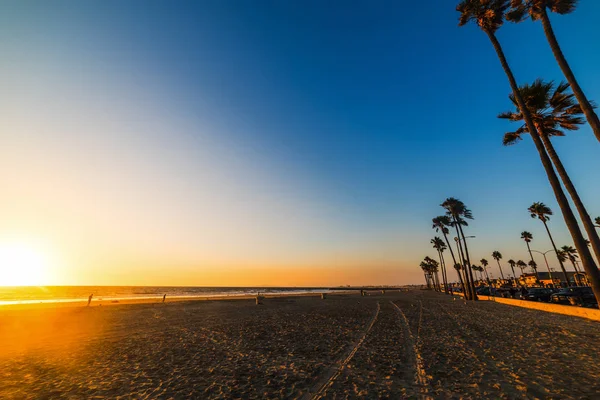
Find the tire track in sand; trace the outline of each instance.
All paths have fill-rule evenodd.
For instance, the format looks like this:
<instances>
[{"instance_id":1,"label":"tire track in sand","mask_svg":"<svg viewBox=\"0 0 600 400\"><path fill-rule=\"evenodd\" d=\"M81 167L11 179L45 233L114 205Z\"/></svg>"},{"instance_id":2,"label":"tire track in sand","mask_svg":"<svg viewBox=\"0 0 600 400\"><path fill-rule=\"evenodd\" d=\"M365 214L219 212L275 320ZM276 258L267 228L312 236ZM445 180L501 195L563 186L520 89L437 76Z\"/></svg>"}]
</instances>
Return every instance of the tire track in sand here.
<instances>
[{"instance_id":1,"label":"tire track in sand","mask_svg":"<svg viewBox=\"0 0 600 400\"><path fill-rule=\"evenodd\" d=\"M381 307L378 301L374 315L363 334L358 341L356 341L347 356L335 363L338 368L330 367L311 389L311 390L302 397L303 400L309 400L307 399L317 400L322 398L333 383L340 375L347 364L354 356L364 341L370 331L377 320Z\"/></svg>"},{"instance_id":2,"label":"tire track in sand","mask_svg":"<svg viewBox=\"0 0 600 400\"><path fill-rule=\"evenodd\" d=\"M390 302L395 308L402 323L402 325L405 335L409 339L408 348L408 358L413 362L415 373L415 384L419 387L422 397L426 399L433 399L428 393L429 382L424 368L423 361L420 350L421 344L420 333L423 314L423 306L421 301L419 301L419 318L416 337L413 334L406 316L400 307L392 301Z\"/></svg>"}]
</instances>

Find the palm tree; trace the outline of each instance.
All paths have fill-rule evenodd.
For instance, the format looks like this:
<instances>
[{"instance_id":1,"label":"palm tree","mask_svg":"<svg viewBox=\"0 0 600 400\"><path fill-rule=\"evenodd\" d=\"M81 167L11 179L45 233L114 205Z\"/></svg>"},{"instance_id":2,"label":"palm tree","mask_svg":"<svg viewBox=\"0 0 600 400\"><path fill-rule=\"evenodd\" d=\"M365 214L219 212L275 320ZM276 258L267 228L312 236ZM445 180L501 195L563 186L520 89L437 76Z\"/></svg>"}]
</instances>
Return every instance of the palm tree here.
<instances>
[{"instance_id":1,"label":"palm tree","mask_svg":"<svg viewBox=\"0 0 600 400\"><path fill-rule=\"evenodd\" d=\"M456 265L457 261L447 236L449 232L449 228L451 221L449 217L445 215L439 216L432 219L433 226L432 227L437 232L441 231L444 237L446 243L451 255L454 265ZM467 294L466 289L464 285L464 282L461 275L460 269L457 269L457 271L463 292L466 296Z\"/></svg>"},{"instance_id":2,"label":"palm tree","mask_svg":"<svg viewBox=\"0 0 600 400\"><path fill-rule=\"evenodd\" d=\"M568 258L570 262L571 262L576 273L574 278L575 282L573 282L577 285L581 285L578 274L580 273L580 272L577 265L577 259L578 257L577 250L571 246L570 246L564 245L566 246L562 246L560 251L564 258ZM567 280L567 285L569 285L569 283Z\"/></svg>"},{"instance_id":3,"label":"palm tree","mask_svg":"<svg viewBox=\"0 0 600 400\"><path fill-rule=\"evenodd\" d=\"M524 274L524 268L528 265L522 260L518 260L516 264L521 270L521 274Z\"/></svg>"},{"instance_id":4,"label":"palm tree","mask_svg":"<svg viewBox=\"0 0 600 400\"><path fill-rule=\"evenodd\" d=\"M513 275L513 281L516 287L516 276L514 268L516 264L516 263L513 259L509 259L507 263L510 265Z\"/></svg>"},{"instance_id":5,"label":"palm tree","mask_svg":"<svg viewBox=\"0 0 600 400\"><path fill-rule=\"evenodd\" d=\"M532 260L528 262L528 264L532 269L534 272L536 276L536 281L539 282L539 275L537 269L537 264L532 258Z\"/></svg>"},{"instance_id":6,"label":"palm tree","mask_svg":"<svg viewBox=\"0 0 600 400\"><path fill-rule=\"evenodd\" d=\"M451 226L455 227L457 234L459 247L461 254L464 244L464 250L463 259L465 262L465 275L471 290L471 300L477 300L477 296L475 292L474 281L468 249L462 226L469 226L465 219L473 219L471 211L467 208L463 202L455 198L449 197L440 205L447 210L446 214L451 220Z\"/></svg>"},{"instance_id":7,"label":"palm tree","mask_svg":"<svg viewBox=\"0 0 600 400\"><path fill-rule=\"evenodd\" d=\"M492 258L493 258L497 261L502 279L503 280L505 279L503 273L499 260L502 259L502 254L498 251L494 251L492 254Z\"/></svg>"},{"instance_id":8,"label":"palm tree","mask_svg":"<svg viewBox=\"0 0 600 400\"><path fill-rule=\"evenodd\" d=\"M460 263L455 263L454 266L454 268L457 272L462 289L463 293L466 297L465 287L465 284L463 280L463 278L461 272L462 267Z\"/></svg>"},{"instance_id":9,"label":"palm tree","mask_svg":"<svg viewBox=\"0 0 600 400\"><path fill-rule=\"evenodd\" d=\"M426 256L424 260L425 264L427 265L432 276L434 280L434 286L436 291L441 291L441 289L438 272L439 272L439 264L436 260Z\"/></svg>"},{"instance_id":10,"label":"palm tree","mask_svg":"<svg viewBox=\"0 0 600 400\"><path fill-rule=\"evenodd\" d=\"M480 282L483 282L483 277L482 273L483 271L483 267L474 265L473 264L472 269L473 271L479 272L479 278Z\"/></svg>"},{"instance_id":11,"label":"palm tree","mask_svg":"<svg viewBox=\"0 0 600 400\"><path fill-rule=\"evenodd\" d=\"M488 275L487 271L487 267L489 264L489 263L486 259L482 258L480 261L482 268L482 269L485 273L487 279L488 285L491 285L491 282Z\"/></svg>"},{"instance_id":12,"label":"palm tree","mask_svg":"<svg viewBox=\"0 0 600 400\"><path fill-rule=\"evenodd\" d=\"M444 292L448 294L448 284L444 258L443 256L443 252L447 247L443 240L436 236L430 242L433 246L438 252L439 257L440 261L440 265L442 269L442 276L444 287Z\"/></svg>"},{"instance_id":13,"label":"palm tree","mask_svg":"<svg viewBox=\"0 0 600 400\"><path fill-rule=\"evenodd\" d=\"M534 202L528 209L532 218L538 218L543 223L546 230L549 236L552 245L555 252L565 279L567 283L569 282L567 273L563 263L559 255L558 250L556 246L547 224L549 220L551 215L553 214L551 209L543 203L539 202Z\"/></svg>"},{"instance_id":14,"label":"palm tree","mask_svg":"<svg viewBox=\"0 0 600 400\"><path fill-rule=\"evenodd\" d=\"M511 89L521 112L526 126L537 150L566 224L576 247L582 258L585 270L592 284L593 291L596 297L600 299L600 272L596 266L588 250L589 258L584 249L585 244L576 219L561 186L557 175L552 166L552 162L545 149L541 138L535 127L532 116L521 95L515 78L509 65L501 45L496 36L496 32L504 24L504 16L510 5L508 0L461 0L456 9L460 13L459 26L465 25L469 22L474 22L489 38L495 50L504 71L509 81Z\"/></svg>"},{"instance_id":15,"label":"palm tree","mask_svg":"<svg viewBox=\"0 0 600 400\"><path fill-rule=\"evenodd\" d=\"M526 231L523 231L521 234L521 238L526 242L527 248L530 255L531 261L534 261L532 253L530 247L529 243L533 240L533 236L530 232Z\"/></svg>"},{"instance_id":16,"label":"palm tree","mask_svg":"<svg viewBox=\"0 0 600 400\"><path fill-rule=\"evenodd\" d=\"M531 85L527 84L520 87L519 91L523 97L531 114L538 133L543 141L545 148L575 205L588 236L591 240L593 249L598 259L600 259L600 238L588 213L578 193L554 147L550 138L565 135L565 130L578 130L580 125L584 123L581 108L576 102L572 93L568 93L569 85L564 82L555 87L554 82L547 82L537 79ZM521 139L523 133L528 133L527 126L521 126L517 131L504 134L504 145L514 144ZM512 95L508 96L517 110L513 112L502 112L498 117L515 121L522 121L522 116Z\"/></svg>"},{"instance_id":17,"label":"palm tree","mask_svg":"<svg viewBox=\"0 0 600 400\"><path fill-rule=\"evenodd\" d=\"M421 269L423 270L426 283L428 289L431 289L431 285L430 281L431 277L430 271L430 267L426 262L422 261L420 264Z\"/></svg>"},{"instance_id":18,"label":"palm tree","mask_svg":"<svg viewBox=\"0 0 600 400\"><path fill-rule=\"evenodd\" d=\"M575 11L577 0L511 0L512 9L507 14L507 19L514 22L520 22L530 16L533 21L541 20L545 34L554 55L565 77L573 89L573 91L597 139L600 141L600 120L595 112L592 103L588 100L575 77L560 47L554 32L546 9L562 15Z\"/></svg>"}]
</instances>

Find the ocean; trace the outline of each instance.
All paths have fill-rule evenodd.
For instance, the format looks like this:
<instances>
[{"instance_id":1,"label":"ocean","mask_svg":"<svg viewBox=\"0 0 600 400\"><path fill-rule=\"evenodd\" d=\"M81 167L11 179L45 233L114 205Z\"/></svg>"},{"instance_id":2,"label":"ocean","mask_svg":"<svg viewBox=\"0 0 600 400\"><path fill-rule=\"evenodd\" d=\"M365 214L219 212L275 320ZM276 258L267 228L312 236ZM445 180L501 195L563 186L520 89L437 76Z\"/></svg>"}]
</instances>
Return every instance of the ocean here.
<instances>
[{"instance_id":1,"label":"ocean","mask_svg":"<svg viewBox=\"0 0 600 400\"><path fill-rule=\"evenodd\" d=\"M330 292L327 288L270 287L171 287L149 286L23 286L19 287L0 287L0 305L70 302L86 301L89 295L93 293L93 300L114 300L162 298L165 293L168 298L197 297L202 298L212 297L254 295L258 293L273 294L297 294Z\"/></svg>"}]
</instances>

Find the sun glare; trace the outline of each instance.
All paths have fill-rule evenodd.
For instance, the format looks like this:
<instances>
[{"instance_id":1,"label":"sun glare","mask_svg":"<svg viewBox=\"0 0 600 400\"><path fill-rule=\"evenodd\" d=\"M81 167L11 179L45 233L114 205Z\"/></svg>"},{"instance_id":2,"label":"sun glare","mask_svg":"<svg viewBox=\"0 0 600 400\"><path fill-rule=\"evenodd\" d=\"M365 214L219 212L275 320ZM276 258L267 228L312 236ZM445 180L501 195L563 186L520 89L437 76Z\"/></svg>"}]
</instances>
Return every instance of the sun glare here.
<instances>
[{"instance_id":1,"label":"sun glare","mask_svg":"<svg viewBox=\"0 0 600 400\"><path fill-rule=\"evenodd\" d=\"M22 286L37 285L42 283L48 267L47 261L43 254L37 250L24 244L18 243L0 244L0 286Z\"/></svg>"}]
</instances>

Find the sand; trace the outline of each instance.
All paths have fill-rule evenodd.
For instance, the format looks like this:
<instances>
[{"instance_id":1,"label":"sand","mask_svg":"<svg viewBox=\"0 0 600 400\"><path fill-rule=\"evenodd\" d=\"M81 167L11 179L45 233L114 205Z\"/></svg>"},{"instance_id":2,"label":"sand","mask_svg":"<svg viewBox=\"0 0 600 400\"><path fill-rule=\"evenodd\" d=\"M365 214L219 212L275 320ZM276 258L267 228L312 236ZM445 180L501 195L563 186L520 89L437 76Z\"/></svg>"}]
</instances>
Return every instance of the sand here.
<instances>
[{"instance_id":1,"label":"sand","mask_svg":"<svg viewBox=\"0 0 600 400\"><path fill-rule=\"evenodd\" d=\"M325 300L312 296L266 299L264 305L258 307L251 299L232 301L197 301L137 304L118 304L111 306L17 309L0 309L0 399L52 398L223 398L264 399L269 398L330 399L363 398L454 398L559 399L596 398L600 390L600 324L592 321L488 302L466 303L448 296L427 292L414 291L407 293L389 292L363 297L356 295L331 295Z\"/></svg>"}]
</instances>

